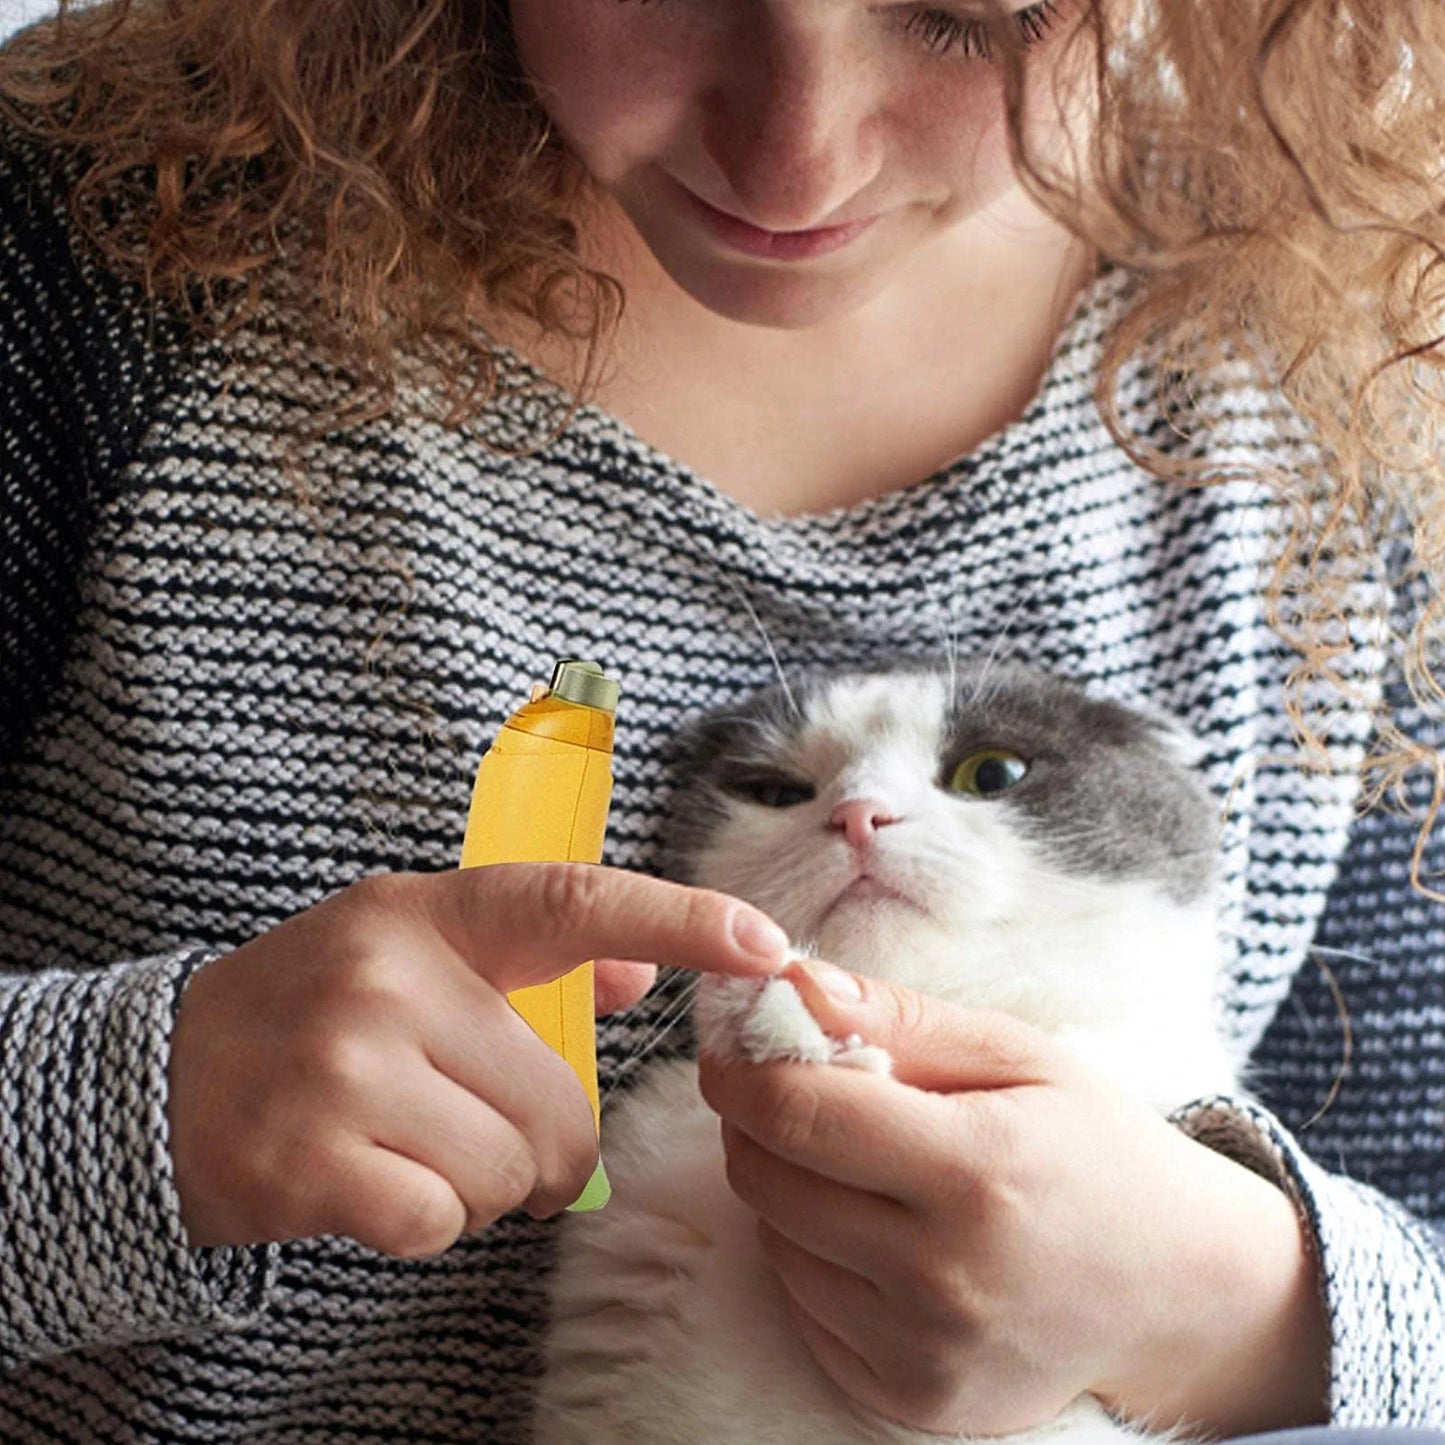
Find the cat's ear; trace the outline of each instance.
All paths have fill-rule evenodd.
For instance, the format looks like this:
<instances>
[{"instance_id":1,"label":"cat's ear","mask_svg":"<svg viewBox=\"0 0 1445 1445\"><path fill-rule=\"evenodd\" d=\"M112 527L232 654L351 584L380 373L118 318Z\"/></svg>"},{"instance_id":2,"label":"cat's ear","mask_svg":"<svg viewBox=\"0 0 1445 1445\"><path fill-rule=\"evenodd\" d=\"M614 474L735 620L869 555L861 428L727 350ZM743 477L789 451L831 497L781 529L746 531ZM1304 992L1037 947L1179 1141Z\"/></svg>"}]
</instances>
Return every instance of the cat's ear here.
<instances>
[{"instance_id":1,"label":"cat's ear","mask_svg":"<svg viewBox=\"0 0 1445 1445\"><path fill-rule=\"evenodd\" d=\"M1099 696L1091 689L1087 689L1088 695L1104 703L1123 707L1147 728L1154 741L1159 745L1171 762L1188 770L1200 767L1209 755L1209 749L1205 742L1190 730L1178 717L1151 700L1139 697Z\"/></svg>"},{"instance_id":2,"label":"cat's ear","mask_svg":"<svg viewBox=\"0 0 1445 1445\"><path fill-rule=\"evenodd\" d=\"M1134 703L1134 708L1141 716L1170 759L1182 767L1190 770L1200 767L1208 755L1208 748L1202 739L1193 733L1176 717L1151 704Z\"/></svg>"}]
</instances>

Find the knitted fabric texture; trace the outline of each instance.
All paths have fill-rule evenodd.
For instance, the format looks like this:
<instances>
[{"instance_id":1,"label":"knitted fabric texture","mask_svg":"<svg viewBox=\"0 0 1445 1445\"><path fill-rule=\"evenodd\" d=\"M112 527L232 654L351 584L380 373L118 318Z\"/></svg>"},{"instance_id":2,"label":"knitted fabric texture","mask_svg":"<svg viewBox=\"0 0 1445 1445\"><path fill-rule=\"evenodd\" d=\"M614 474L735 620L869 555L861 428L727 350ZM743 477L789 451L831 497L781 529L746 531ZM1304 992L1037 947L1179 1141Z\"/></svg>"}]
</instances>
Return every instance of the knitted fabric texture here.
<instances>
[{"instance_id":1,"label":"knitted fabric texture","mask_svg":"<svg viewBox=\"0 0 1445 1445\"><path fill-rule=\"evenodd\" d=\"M531 456L502 456L474 431L441 427L424 386L404 391L392 415L330 437L311 454L308 500L281 473L279 440L341 383L288 344L285 307L275 303L225 343L192 342L76 248L64 212L65 170L10 130L0 132L0 1112L0 1438L9 1441L522 1441L526 1435L553 1227L511 1214L434 1260L394 1261L338 1237L232 1251L188 1249L169 1165L165 1123L167 1039L192 970L364 874L455 866L475 764L502 718L558 655L597 656L623 685L607 863L663 872L659 838L680 783L672 738L693 712L731 704L773 677L754 614L788 668L866 666L904 654L1010 649L1111 695L1168 709L1200 735L1223 816L1221 926L1231 953L1218 998L1228 1038L1252 1063L1259 1101L1199 1100L1177 1122L1280 1183L1308 1221L1333 1322L1333 1414L1338 1423L1445 1423L1445 1191L1443 914L1409 889L1413 821L1380 812L1355 820L1356 772L1385 676L1376 644L1381 587L1358 589L1356 697L1333 710L1333 768L1311 776L1293 765L1282 688L1290 660L1263 620L1260 570L1280 544L1271 505L1251 484L1175 489L1145 478L1108 437L1090 397L1103 334L1128 282L1108 274L1080 302L1035 401L1017 422L936 477L846 510L782 520L760 518L592 409ZM1222 467L1261 454L1286 468L1302 444L1274 398L1223 372L1199 396L1207 454ZM603 1089L627 1078L676 988L667 980L643 1005L599 1030ZM1155 374L1141 362L1123 378L1124 412L1158 441L1170 438ZM518 366L493 426L535 435L547 400ZM1355 1055L1330 1109L1312 1123L1341 1071L1343 1031L1317 957L1327 958L1348 1006Z\"/></svg>"}]
</instances>

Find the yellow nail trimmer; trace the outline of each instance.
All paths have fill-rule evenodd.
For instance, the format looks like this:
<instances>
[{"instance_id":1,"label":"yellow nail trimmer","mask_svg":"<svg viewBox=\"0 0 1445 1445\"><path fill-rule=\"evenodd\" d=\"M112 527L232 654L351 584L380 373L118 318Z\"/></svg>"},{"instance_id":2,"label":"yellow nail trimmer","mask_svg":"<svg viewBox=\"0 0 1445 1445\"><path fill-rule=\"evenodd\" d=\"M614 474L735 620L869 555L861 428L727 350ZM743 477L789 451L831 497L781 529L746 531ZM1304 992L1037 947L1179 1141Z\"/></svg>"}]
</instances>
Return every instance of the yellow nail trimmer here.
<instances>
[{"instance_id":1,"label":"yellow nail trimmer","mask_svg":"<svg viewBox=\"0 0 1445 1445\"><path fill-rule=\"evenodd\" d=\"M534 687L530 700L508 718L481 762L473 790L460 867L507 862L544 861L600 862L612 786L611 765L618 685L594 662L565 659L556 662L549 685ZM600 1109L596 1064L593 965L590 960L556 981L511 992L508 1000L542 1038L572 1066L587 1091L600 1132ZM601 1161L571 1210L601 1209L611 1194Z\"/></svg>"}]
</instances>

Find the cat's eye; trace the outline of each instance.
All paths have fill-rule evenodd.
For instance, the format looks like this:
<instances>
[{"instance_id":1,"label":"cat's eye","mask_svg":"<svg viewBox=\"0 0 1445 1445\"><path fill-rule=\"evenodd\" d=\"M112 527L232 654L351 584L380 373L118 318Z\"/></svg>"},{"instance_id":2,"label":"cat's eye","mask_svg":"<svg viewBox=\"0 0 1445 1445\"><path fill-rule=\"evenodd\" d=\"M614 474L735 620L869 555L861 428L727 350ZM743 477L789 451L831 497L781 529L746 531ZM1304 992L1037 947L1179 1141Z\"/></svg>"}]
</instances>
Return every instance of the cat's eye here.
<instances>
[{"instance_id":1,"label":"cat's eye","mask_svg":"<svg viewBox=\"0 0 1445 1445\"><path fill-rule=\"evenodd\" d=\"M770 808L788 808L811 800L817 795L813 786L790 779L774 777L753 777L736 780L730 784L731 790L750 800Z\"/></svg>"},{"instance_id":2,"label":"cat's eye","mask_svg":"<svg viewBox=\"0 0 1445 1445\"><path fill-rule=\"evenodd\" d=\"M1019 783L1028 771L1028 763L1016 754L1004 750L990 749L973 753L961 761L954 770L949 785L949 791L983 797L991 797L1006 791Z\"/></svg>"}]
</instances>

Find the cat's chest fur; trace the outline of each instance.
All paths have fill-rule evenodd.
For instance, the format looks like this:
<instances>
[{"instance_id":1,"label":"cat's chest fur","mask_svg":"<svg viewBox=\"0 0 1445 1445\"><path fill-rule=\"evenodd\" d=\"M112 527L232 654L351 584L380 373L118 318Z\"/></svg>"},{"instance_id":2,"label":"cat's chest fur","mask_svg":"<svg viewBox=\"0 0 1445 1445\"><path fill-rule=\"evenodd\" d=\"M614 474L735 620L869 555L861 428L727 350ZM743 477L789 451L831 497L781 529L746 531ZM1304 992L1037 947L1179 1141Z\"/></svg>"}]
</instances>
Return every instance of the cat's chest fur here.
<instances>
[{"instance_id":1,"label":"cat's chest fur","mask_svg":"<svg viewBox=\"0 0 1445 1445\"><path fill-rule=\"evenodd\" d=\"M551 1445L630 1441L642 1445L672 1445L683 1440L733 1445L854 1437L859 1422L789 1330L783 1297L757 1246L754 1218L727 1187L717 1118L700 1099L695 1063L675 1060L652 1069L609 1124L606 1148L614 1201L564 1234L553 1297L553 1320L536 1440ZM804 1422L818 1434L798 1433Z\"/></svg>"},{"instance_id":2,"label":"cat's chest fur","mask_svg":"<svg viewBox=\"0 0 1445 1445\"><path fill-rule=\"evenodd\" d=\"M728 1187L717 1118L701 1099L695 1062L677 1059L655 1066L610 1117L604 1143L615 1195L605 1211L569 1220L554 1281L551 1330L534 1440L540 1445L878 1445L940 1445L938 1436L896 1425L855 1408L817 1366L791 1327L783 1294L758 1245L755 1218ZM728 1026L751 1028L740 1047L758 1063L770 1057L807 1057L818 1067L887 1067L879 1052L848 1041L830 1045L839 1062L822 1062L830 1046L817 1029L795 1031L787 1009L771 1009L756 1027L736 1007ZM1019 1441L1067 1440L1070 1445L1114 1445L1139 1433L1111 1419L1096 1402L1082 1397L1046 1426L1015 1438ZM716 1020L702 1031L722 1052L739 1049L737 1033L722 1047Z\"/></svg>"}]
</instances>

